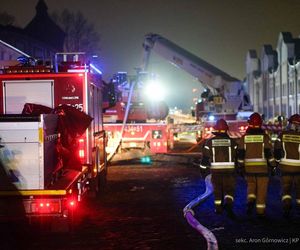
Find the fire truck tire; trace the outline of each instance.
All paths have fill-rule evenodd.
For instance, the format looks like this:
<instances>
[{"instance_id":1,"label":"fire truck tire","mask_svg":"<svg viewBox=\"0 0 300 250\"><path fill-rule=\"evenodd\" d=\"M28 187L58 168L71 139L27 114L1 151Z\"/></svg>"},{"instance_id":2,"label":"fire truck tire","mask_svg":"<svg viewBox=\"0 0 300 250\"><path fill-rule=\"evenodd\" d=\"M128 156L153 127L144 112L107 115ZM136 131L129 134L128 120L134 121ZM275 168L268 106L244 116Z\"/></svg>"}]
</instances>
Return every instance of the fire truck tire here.
<instances>
[{"instance_id":1,"label":"fire truck tire","mask_svg":"<svg viewBox=\"0 0 300 250\"><path fill-rule=\"evenodd\" d=\"M106 184L107 180L107 169L106 167L99 173L98 177L99 181L98 182L98 189L100 193L104 191L103 190Z\"/></svg>"},{"instance_id":2,"label":"fire truck tire","mask_svg":"<svg viewBox=\"0 0 300 250\"><path fill-rule=\"evenodd\" d=\"M100 151L98 147L95 147L92 152L93 152L93 169L96 168L97 170L97 175L92 178L91 183L91 188L90 190L91 196L96 196L100 194L103 190L103 189L106 184L107 169L106 165L107 165L105 162L105 167L100 170L100 163L101 165L100 158Z\"/></svg>"}]
</instances>

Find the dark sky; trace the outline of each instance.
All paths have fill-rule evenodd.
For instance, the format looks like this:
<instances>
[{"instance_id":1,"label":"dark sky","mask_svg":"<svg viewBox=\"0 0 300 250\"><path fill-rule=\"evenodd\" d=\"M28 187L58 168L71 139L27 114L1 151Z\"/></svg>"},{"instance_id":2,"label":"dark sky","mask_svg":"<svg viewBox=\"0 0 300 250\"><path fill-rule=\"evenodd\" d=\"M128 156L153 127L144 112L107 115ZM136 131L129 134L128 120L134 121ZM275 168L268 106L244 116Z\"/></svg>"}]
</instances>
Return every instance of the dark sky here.
<instances>
[{"instance_id":1,"label":"dark sky","mask_svg":"<svg viewBox=\"0 0 300 250\"><path fill-rule=\"evenodd\" d=\"M105 78L107 79L114 73L118 71L126 71L132 74L135 68L141 64L142 52L142 44L144 35L151 32L160 34L177 44L233 76L243 80L245 73L245 62L246 54L249 49L256 49L259 53L263 44L270 44L276 48L279 31L291 31L294 37L298 37L300 32L300 0L173 0L45 0L48 6L49 13L67 8L73 11L80 10L96 27L101 36L101 44L102 52L101 56ZM169 94L167 100L170 105L186 108L192 106L192 88L201 86L193 78L181 70L174 68L158 56L153 54L150 61L150 70L158 74L168 90ZM16 24L22 27L26 25L35 14L35 6L38 0L19 0L7 1L1 0L0 11L5 11L16 17Z\"/></svg>"}]
</instances>

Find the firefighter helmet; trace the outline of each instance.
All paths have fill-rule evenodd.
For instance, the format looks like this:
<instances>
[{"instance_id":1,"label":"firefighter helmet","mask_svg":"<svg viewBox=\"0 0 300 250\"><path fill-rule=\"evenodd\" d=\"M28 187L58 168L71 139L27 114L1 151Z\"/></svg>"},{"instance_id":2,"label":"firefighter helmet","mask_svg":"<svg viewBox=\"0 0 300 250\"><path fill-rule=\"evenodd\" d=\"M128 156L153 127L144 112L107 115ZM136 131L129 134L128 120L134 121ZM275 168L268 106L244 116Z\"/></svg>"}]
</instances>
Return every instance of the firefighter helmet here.
<instances>
[{"instance_id":1,"label":"firefighter helmet","mask_svg":"<svg viewBox=\"0 0 300 250\"><path fill-rule=\"evenodd\" d=\"M293 124L300 125L300 115L299 114L295 114L291 116L288 121L289 121L289 123Z\"/></svg>"},{"instance_id":2,"label":"firefighter helmet","mask_svg":"<svg viewBox=\"0 0 300 250\"><path fill-rule=\"evenodd\" d=\"M251 115L248 120L249 127L252 128L261 128L263 122L262 118L260 114L255 112L256 113L251 114Z\"/></svg>"},{"instance_id":3,"label":"firefighter helmet","mask_svg":"<svg viewBox=\"0 0 300 250\"><path fill-rule=\"evenodd\" d=\"M224 119L221 119L217 120L213 128L214 130L214 132L221 133L225 133L229 128L227 123Z\"/></svg>"}]
</instances>

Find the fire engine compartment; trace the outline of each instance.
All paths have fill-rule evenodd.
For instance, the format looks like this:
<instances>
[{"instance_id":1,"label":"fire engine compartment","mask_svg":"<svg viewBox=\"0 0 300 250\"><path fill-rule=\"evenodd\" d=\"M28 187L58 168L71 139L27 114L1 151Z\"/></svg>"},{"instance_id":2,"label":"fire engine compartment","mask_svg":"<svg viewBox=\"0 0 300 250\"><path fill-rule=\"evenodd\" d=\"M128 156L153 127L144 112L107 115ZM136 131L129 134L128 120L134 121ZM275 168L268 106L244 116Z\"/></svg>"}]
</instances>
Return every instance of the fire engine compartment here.
<instances>
[{"instance_id":1,"label":"fire engine compartment","mask_svg":"<svg viewBox=\"0 0 300 250\"><path fill-rule=\"evenodd\" d=\"M0 151L2 164L6 173L8 178L14 186L20 190L29 189L44 189L51 183L51 179L54 173L60 168L59 163L59 159L56 151L57 129L57 123L58 119L57 115L51 114L44 114L40 116L20 116L22 115L4 116L0 117L1 149Z\"/></svg>"}]
</instances>

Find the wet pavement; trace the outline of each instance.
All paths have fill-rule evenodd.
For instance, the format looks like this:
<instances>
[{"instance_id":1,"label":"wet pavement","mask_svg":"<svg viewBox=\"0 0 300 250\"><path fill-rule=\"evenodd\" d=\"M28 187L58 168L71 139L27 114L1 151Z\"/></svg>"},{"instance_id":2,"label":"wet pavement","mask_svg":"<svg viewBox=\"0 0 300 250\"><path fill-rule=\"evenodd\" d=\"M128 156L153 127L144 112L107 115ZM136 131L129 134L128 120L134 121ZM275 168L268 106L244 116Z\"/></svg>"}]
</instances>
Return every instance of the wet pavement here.
<instances>
[{"instance_id":1,"label":"wet pavement","mask_svg":"<svg viewBox=\"0 0 300 250\"><path fill-rule=\"evenodd\" d=\"M204 180L199 170L188 157L163 155L154 158L152 164L142 165L138 161L122 162L116 162L109 167L107 184L98 198L86 200L80 207L71 232L65 233L53 233L45 227L29 226L20 225L16 227L11 224L1 225L1 238L0 249L99 249L103 250L156 249L162 250L169 249L187 250L206 249L206 243L202 236L189 226L184 217L182 210L191 200L204 192L205 188ZM294 209L289 219L284 218L281 209L279 191L280 187L278 177L273 177L270 184L266 219L258 219L255 215L247 216L245 212L246 195L245 182L242 178L238 179L235 208L236 218L229 218L226 214L216 215L213 210L213 196L194 209L197 219L214 233L219 243L219 249L300 249L300 214Z\"/></svg>"}]
</instances>

